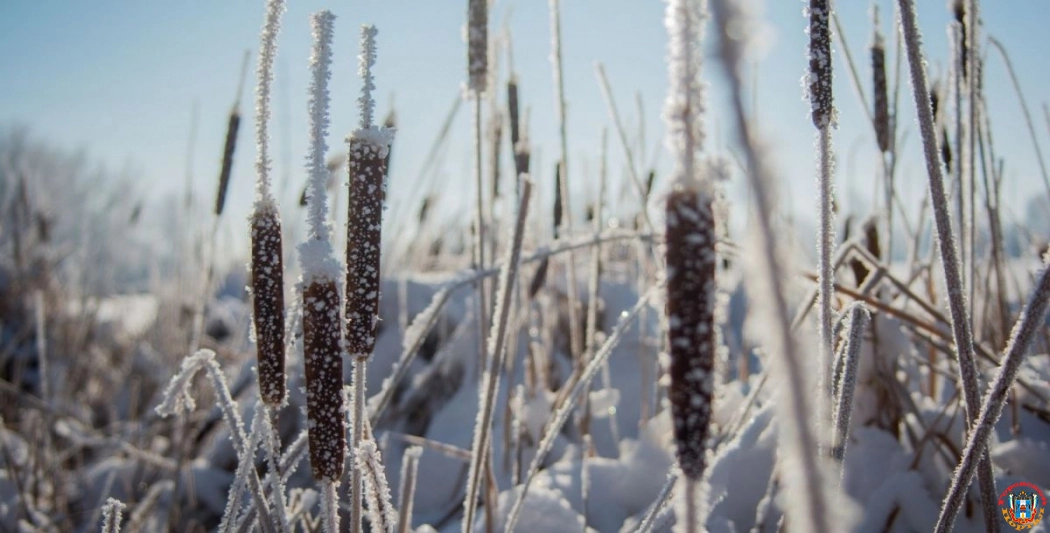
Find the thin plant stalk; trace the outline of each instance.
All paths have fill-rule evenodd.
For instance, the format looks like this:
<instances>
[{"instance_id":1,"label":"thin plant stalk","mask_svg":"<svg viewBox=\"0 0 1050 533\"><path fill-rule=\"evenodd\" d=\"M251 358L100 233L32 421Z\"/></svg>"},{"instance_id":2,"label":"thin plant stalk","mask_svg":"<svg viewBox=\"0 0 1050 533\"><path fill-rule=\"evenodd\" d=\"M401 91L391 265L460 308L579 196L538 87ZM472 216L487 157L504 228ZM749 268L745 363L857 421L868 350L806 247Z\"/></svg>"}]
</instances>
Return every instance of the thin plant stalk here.
<instances>
[{"instance_id":1,"label":"thin plant stalk","mask_svg":"<svg viewBox=\"0 0 1050 533\"><path fill-rule=\"evenodd\" d=\"M472 533L478 493L489 454L492 421L503 365L506 335L514 287L517 280L521 254L521 250L531 193L531 180L522 176L520 201L511 241L499 278L496 308L497 319L490 334L481 387L479 391L479 411L473 439L471 461L468 473L468 482L464 507L463 533Z\"/></svg>"},{"instance_id":2,"label":"thin plant stalk","mask_svg":"<svg viewBox=\"0 0 1050 533\"><path fill-rule=\"evenodd\" d=\"M938 156L936 137L929 94L926 89L928 85L914 0L899 0L901 24L910 70L910 74L926 161L931 202L949 303L950 319L956 354L958 360L960 385L964 392L963 398L968 429L972 432L980 403L980 387L974 352L974 344L969 315L966 305L955 240L953 236L942 170ZM991 463L986 451L981 458L978 472L981 491L982 507L986 517L997 514L997 500ZM992 521L985 523L998 529L998 521Z\"/></svg>"},{"instance_id":3,"label":"thin plant stalk","mask_svg":"<svg viewBox=\"0 0 1050 533\"><path fill-rule=\"evenodd\" d=\"M870 315L863 303L855 303L849 310L849 326L846 344L843 350L841 372L837 372L833 377L837 385L838 394L834 410L835 436L832 447L831 454L834 459L841 462L845 455L852 411L852 406L856 384L856 376L863 333L870 319Z\"/></svg>"},{"instance_id":4,"label":"thin plant stalk","mask_svg":"<svg viewBox=\"0 0 1050 533\"><path fill-rule=\"evenodd\" d=\"M802 477L801 482L808 490L798 495L804 508L788 510L797 518L796 527L816 533L831 533L831 527L828 512L828 499L819 470L819 458L810 452L816 449L817 440L808 424L809 414L807 394L801 361L791 335L784 283L778 272L777 247L772 218L773 200L769 188L774 182L767 161L758 154L756 135L744 111L743 88L740 72L743 63L741 44L728 33L729 25L739 20L738 7L730 0L714 0L712 4L721 48L721 61L730 84L733 106L733 117L740 143L745 153L751 189L756 205L755 213L759 227L760 259L765 281L770 288L771 308L774 318L774 333L781 367L787 380L787 408L796 422L789 449L797 452Z\"/></svg>"},{"instance_id":5,"label":"thin plant stalk","mask_svg":"<svg viewBox=\"0 0 1050 533\"><path fill-rule=\"evenodd\" d=\"M992 383L968 438L962 457L953 477L951 485L945 497L934 533L946 533L952 529L963 499L978 467L978 459L986 456L989 439L1030 346L1043 326L1043 321L1050 303L1050 253L1044 257L1044 266L1027 305L1018 318L1003 357L999 372Z\"/></svg>"}]
</instances>

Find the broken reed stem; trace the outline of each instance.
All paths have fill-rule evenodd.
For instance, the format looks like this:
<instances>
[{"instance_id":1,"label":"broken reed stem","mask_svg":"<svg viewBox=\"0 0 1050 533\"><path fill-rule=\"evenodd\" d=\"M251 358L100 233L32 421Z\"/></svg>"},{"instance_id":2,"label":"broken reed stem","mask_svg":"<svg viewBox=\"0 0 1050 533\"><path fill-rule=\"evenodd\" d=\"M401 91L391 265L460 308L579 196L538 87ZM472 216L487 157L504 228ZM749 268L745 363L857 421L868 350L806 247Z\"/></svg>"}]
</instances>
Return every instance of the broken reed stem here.
<instances>
[{"instance_id":1,"label":"broken reed stem","mask_svg":"<svg viewBox=\"0 0 1050 533\"><path fill-rule=\"evenodd\" d=\"M828 499L819 470L818 458L814 453L818 439L814 436L808 422L810 415L801 360L792 339L783 279L778 274L777 247L773 224L773 201L771 187L775 183L766 160L758 155L756 136L744 111L743 88L740 73L742 58L741 42L728 33L730 24L739 22L738 6L729 0L713 0L713 4L721 51L721 61L730 84L733 107L733 117L740 143L745 152L749 179L756 206L754 211L759 225L762 271L770 288L771 306L775 327L774 340L787 383L787 409L795 423L794 431L781 433L793 439L788 448L797 455L792 458L799 462L802 476L801 482L808 490L799 494L803 509L791 510L796 527L816 533L830 533L831 529L828 513Z\"/></svg>"},{"instance_id":2,"label":"broken reed stem","mask_svg":"<svg viewBox=\"0 0 1050 533\"><path fill-rule=\"evenodd\" d=\"M960 385L964 392L963 400L968 430L972 430L980 400L980 385L975 359L973 338L969 316L966 305L955 240L953 236L942 170L938 158L937 145L931 104L927 90L928 85L914 0L899 0L901 26L906 48L912 85L926 162L931 203L933 207L938 244L949 303L949 313L956 354L958 360ZM993 470L986 450L981 458L979 467L982 507L986 516L997 509Z\"/></svg>"},{"instance_id":3,"label":"broken reed stem","mask_svg":"<svg viewBox=\"0 0 1050 533\"><path fill-rule=\"evenodd\" d=\"M464 509L463 533L472 533L481 479L490 455L491 429L502 370L509 313L512 306L513 289L517 280L524 232L531 192L531 180L524 176L520 187L521 196L511 241L511 246L507 249L504 264L500 273L496 305L497 320L493 325L489 338L482 382L479 392L479 413L474 433Z\"/></svg>"},{"instance_id":4,"label":"broken reed stem","mask_svg":"<svg viewBox=\"0 0 1050 533\"><path fill-rule=\"evenodd\" d=\"M979 458L987 457L988 440L1001 413L1009 392L1019 372L1029 347L1043 326L1043 320L1050 305L1050 253L1044 256L1043 271L1038 280L1027 305L1018 318L1006 348L999 372L989 389L969 436L961 459L943 503L934 533L945 533L953 529L957 514L978 466Z\"/></svg>"},{"instance_id":5,"label":"broken reed stem","mask_svg":"<svg viewBox=\"0 0 1050 533\"><path fill-rule=\"evenodd\" d=\"M270 188L270 168L268 123L270 118L270 98L273 75L273 64L276 52L276 39L280 29L280 20L285 7L283 0L268 0L261 35L261 43L256 73L257 77L255 100L255 131L257 150L255 165L256 175L256 200L250 224L252 259L251 266L251 291L253 298L253 323L257 347L259 394L263 402L276 412L286 399L284 317L283 251L281 218Z\"/></svg>"},{"instance_id":6,"label":"broken reed stem","mask_svg":"<svg viewBox=\"0 0 1050 533\"><path fill-rule=\"evenodd\" d=\"M705 471L711 418L716 344L715 327L716 262L714 218L711 195L700 191L692 180L686 184L676 186L667 199L666 234L668 342L671 358L669 395L678 463L683 472L686 486L686 502L685 531L693 532L702 527L703 519L696 508L697 500L694 493Z\"/></svg>"},{"instance_id":7,"label":"broken reed stem","mask_svg":"<svg viewBox=\"0 0 1050 533\"><path fill-rule=\"evenodd\" d=\"M413 445L407 448L403 455L402 467L400 480L399 499L398 533L411 533L414 497L416 486L419 460L423 451L421 447Z\"/></svg>"},{"instance_id":8,"label":"broken reed stem","mask_svg":"<svg viewBox=\"0 0 1050 533\"><path fill-rule=\"evenodd\" d=\"M848 311L849 315L849 326L846 344L843 349L843 355L839 358L842 362L841 366L837 366L833 379L838 392L834 409L835 433L831 453L833 459L842 462L844 457L847 443L852 411L852 406L856 384L856 376L860 351L863 341L862 335L870 319L870 314L864 304L859 302L852 305Z\"/></svg>"}]
</instances>

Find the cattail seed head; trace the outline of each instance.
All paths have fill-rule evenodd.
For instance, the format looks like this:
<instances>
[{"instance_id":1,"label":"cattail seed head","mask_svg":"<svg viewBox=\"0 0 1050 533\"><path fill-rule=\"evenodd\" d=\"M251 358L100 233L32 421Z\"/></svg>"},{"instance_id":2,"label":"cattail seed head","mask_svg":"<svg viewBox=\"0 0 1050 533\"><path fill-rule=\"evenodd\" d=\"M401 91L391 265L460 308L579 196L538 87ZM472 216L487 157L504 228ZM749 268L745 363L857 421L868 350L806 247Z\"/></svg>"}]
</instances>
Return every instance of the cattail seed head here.
<instances>
[{"instance_id":1,"label":"cattail seed head","mask_svg":"<svg viewBox=\"0 0 1050 533\"><path fill-rule=\"evenodd\" d=\"M386 153L394 132L384 129L372 128L354 132L349 138L349 189L346 258L346 337L348 353L356 357L369 357L374 347L376 327L378 323L378 306L380 291L380 259L382 215L385 192L386 164Z\"/></svg>"},{"instance_id":2,"label":"cattail seed head","mask_svg":"<svg viewBox=\"0 0 1050 533\"><path fill-rule=\"evenodd\" d=\"M259 392L264 403L275 409L284 402L286 391L285 377L284 306L282 239L281 221L276 207L272 203L258 206L251 218L252 257L251 272L251 283L253 299L253 317L257 347Z\"/></svg>"},{"instance_id":3,"label":"cattail seed head","mask_svg":"<svg viewBox=\"0 0 1050 533\"><path fill-rule=\"evenodd\" d=\"M889 112L887 83L885 63L885 50L884 39L878 27L878 12L876 8L874 18L875 29L873 42L870 49L871 53L874 102L873 117L877 141L880 150L884 153L889 152L891 138Z\"/></svg>"},{"instance_id":4,"label":"cattail seed head","mask_svg":"<svg viewBox=\"0 0 1050 533\"><path fill-rule=\"evenodd\" d=\"M214 212L215 216L220 216L223 212L230 178L232 173L232 169L233 159L236 147L236 142L241 118L239 113L236 109L230 112L224 147L224 151Z\"/></svg>"},{"instance_id":5,"label":"cattail seed head","mask_svg":"<svg viewBox=\"0 0 1050 533\"><path fill-rule=\"evenodd\" d=\"M716 256L715 252L716 232L711 196L698 191L694 183L690 182L676 187L667 199L666 228L667 250L667 311L669 319L669 341L671 360L669 393L678 461L683 473L690 479L700 479L706 467L705 455L711 418L716 344L715 331Z\"/></svg>"},{"instance_id":6,"label":"cattail seed head","mask_svg":"<svg viewBox=\"0 0 1050 533\"><path fill-rule=\"evenodd\" d=\"M810 23L809 28L810 43L809 48L809 72L807 78L813 123L819 129L830 126L834 121L832 81L830 17L830 0L809 0L808 14Z\"/></svg>"},{"instance_id":7,"label":"cattail seed head","mask_svg":"<svg viewBox=\"0 0 1050 533\"><path fill-rule=\"evenodd\" d=\"M468 45L468 88L475 96L479 96L485 92L488 73L488 11L487 0L468 0L468 33L467 37Z\"/></svg>"},{"instance_id":8,"label":"cattail seed head","mask_svg":"<svg viewBox=\"0 0 1050 533\"><path fill-rule=\"evenodd\" d=\"M303 322L304 354L310 458L313 475L318 480L338 481L342 476L346 445L345 417L343 411L343 370L339 313L339 296L336 280L317 277L307 282L303 294Z\"/></svg>"}]
</instances>

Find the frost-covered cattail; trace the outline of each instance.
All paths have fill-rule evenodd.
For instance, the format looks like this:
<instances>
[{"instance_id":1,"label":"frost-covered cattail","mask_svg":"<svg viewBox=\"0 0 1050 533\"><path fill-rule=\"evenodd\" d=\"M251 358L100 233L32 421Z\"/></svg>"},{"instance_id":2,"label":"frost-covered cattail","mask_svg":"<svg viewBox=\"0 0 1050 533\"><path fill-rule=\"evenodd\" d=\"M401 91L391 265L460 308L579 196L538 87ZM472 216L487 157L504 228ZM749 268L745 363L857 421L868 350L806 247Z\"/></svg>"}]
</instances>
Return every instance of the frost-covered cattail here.
<instances>
[{"instance_id":1,"label":"frost-covered cattail","mask_svg":"<svg viewBox=\"0 0 1050 533\"><path fill-rule=\"evenodd\" d=\"M327 201L325 188L328 172L325 164L326 138L328 123L328 81L330 76L332 29L334 17L329 11L321 11L312 16L313 47L310 59L312 78L308 105L310 124L310 150L308 158L310 185L307 240L299 246L303 275L303 338L310 456L313 476L336 484L342 476L346 445L343 411L342 382L343 373L338 283L341 268L334 256L327 219Z\"/></svg>"},{"instance_id":2,"label":"frost-covered cattail","mask_svg":"<svg viewBox=\"0 0 1050 533\"><path fill-rule=\"evenodd\" d=\"M468 49L468 89L476 96L485 93L488 73L488 0L468 0L468 22L467 33Z\"/></svg>"},{"instance_id":3,"label":"frost-covered cattail","mask_svg":"<svg viewBox=\"0 0 1050 533\"><path fill-rule=\"evenodd\" d=\"M889 151L891 138L888 99L888 94L885 61L885 45L883 36L879 28L878 10L876 5L873 12L874 34L870 50L871 54L873 85L873 118L877 142L881 152L885 153Z\"/></svg>"},{"instance_id":4,"label":"frost-covered cattail","mask_svg":"<svg viewBox=\"0 0 1050 533\"><path fill-rule=\"evenodd\" d=\"M251 284L253 299L253 322L257 346L259 393L264 403L275 408L283 403L286 395L285 371L283 256L281 219L271 191L268 123L270 118L270 100L277 35L280 29L280 19L285 8L283 0L269 0L266 9L257 69L255 134L257 147L255 166L257 181L254 211L250 218L252 251Z\"/></svg>"},{"instance_id":5,"label":"frost-covered cattail","mask_svg":"<svg viewBox=\"0 0 1050 533\"><path fill-rule=\"evenodd\" d=\"M711 196L700 191L695 184L678 183L667 199L666 228L667 252L667 311L669 319L670 373L671 382L669 393L678 461L683 473L692 480L699 480L705 469L705 452L707 444L713 391L716 342L715 335L715 302L716 282L715 227Z\"/></svg>"},{"instance_id":6,"label":"frost-covered cattail","mask_svg":"<svg viewBox=\"0 0 1050 533\"><path fill-rule=\"evenodd\" d=\"M819 129L829 126L833 121L832 67L831 62L830 4L829 0L809 0L809 70L807 78L813 123Z\"/></svg>"},{"instance_id":7,"label":"frost-covered cattail","mask_svg":"<svg viewBox=\"0 0 1050 533\"><path fill-rule=\"evenodd\" d=\"M381 228L386 174L386 160L393 137L393 129L373 126L372 111L375 105L370 92L375 88L371 70L376 58L375 39L377 32L374 26L364 26L362 30L362 51L360 57L360 73L363 82L362 93L359 102L361 117L360 127L347 137L349 153L349 191L346 260L346 302L347 350L353 357L369 357L374 347L378 312L380 273Z\"/></svg>"}]
</instances>

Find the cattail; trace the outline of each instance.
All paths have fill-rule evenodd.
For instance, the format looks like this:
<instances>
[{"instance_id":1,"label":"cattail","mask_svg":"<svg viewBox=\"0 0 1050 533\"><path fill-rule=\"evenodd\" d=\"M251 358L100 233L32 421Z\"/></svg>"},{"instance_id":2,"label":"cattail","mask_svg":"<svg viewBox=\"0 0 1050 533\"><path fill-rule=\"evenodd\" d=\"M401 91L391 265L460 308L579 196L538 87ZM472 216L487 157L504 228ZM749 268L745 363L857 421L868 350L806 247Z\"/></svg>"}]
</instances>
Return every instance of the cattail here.
<instances>
[{"instance_id":1,"label":"cattail","mask_svg":"<svg viewBox=\"0 0 1050 533\"><path fill-rule=\"evenodd\" d=\"M829 23L830 17L830 4L828 0L810 0L809 5L809 71L807 79L810 97L813 123L818 129L822 129L830 125L833 121L832 69L831 60L831 36Z\"/></svg>"},{"instance_id":2,"label":"cattail","mask_svg":"<svg viewBox=\"0 0 1050 533\"><path fill-rule=\"evenodd\" d=\"M220 216L223 212L230 178L232 171L233 158L235 153L237 136L241 119L239 108L240 98L250 52L246 51L243 60L240 80L234 105L229 115L218 187L214 212L215 216Z\"/></svg>"},{"instance_id":3,"label":"cattail","mask_svg":"<svg viewBox=\"0 0 1050 533\"><path fill-rule=\"evenodd\" d=\"M479 96L485 92L488 72L488 0L468 0L468 74L469 80L468 88L474 95Z\"/></svg>"},{"instance_id":4,"label":"cattail","mask_svg":"<svg viewBox=\"0 0 1050 533\"><path fill-rule=\"evenodd\" d=\"M705 456L711 413L711 403L714 384L715 343L715 273L716 269L714 217L711 198L691 184L678 185L667 199L667 311L669 318L669 342L671 357L669 397L671 404L678 461L683 473L692 480L699 480L705 469Z\"/></svg>"},{"instance_id":5,"label":"cattail","mask_svg":"<svg viewBox=\"0 0 1050 533\"><path fill-rule=\"evenodd\" d=\"M361 127L346 138L349 148L349 191L346 260L346 304L347 350L353 357L370 357L375 343L375 330L378 320L381 232L386 173L386 159L393 136L393 130L374 127L371 122L371 91L374 87L370 70L375 60L374 40L377 30L372 26L364 26L362 30L361 74L365 81L361 99Z\"/></svg>"},{"instance_id":6,"label":"cattail","mask_svg":"<svg viewBox=\"0 0 1050 533\"><path fill-rule=\"evenodd\" d=\"M362 89L358 101L360 112L359 128L347 136L348 154L349 191L346 256L346 295L345 310L347 351L354 357L353 406L353 423L352 446L361 454L366 421L364 414L365 400L365 365L374 348L376 327L379 319L381 227L385 187L387 159L393 136L393 129L374 127L373 122L374 99L371 94L375 87L371 69L376 60L375 38L378 32L374 26L366 25L361 27L361 52L359 58L359 74L362 79ZM363 465L359 462L351 474L352 531L360 531Z\"/></svg>"},{"instance_id":7,"label":"cattail","mask_svg":"<svg viewBox=\"0 0 1050 533\"><path fill-rule=\"evenodd\" d=\"M562 165L559 163L555 163L555 184L553 212L553 235L556 240L559 237L561 232L564 213L563 204L563 197L562 193L563 189Z\"/></svg>"},{"instance_id":8,"label":"cattail","mask_svg":"<svg viewBox=\"0 0 1050 533\"><path fill-rule=\"evenodd\" d=\"M490 118L490 125L489 136L491 144L490 170L492 187L491 194L493 200L500 198L500 146L502 138L503 126L503 121L501 115L497 109Z\"/></svg>"},{"instance_id":9,"label":"cattail","mask_svg":"<svg viewBox=\"0 0 1050 533\"><path fill-rule=\"evenodd\" d=\"M285 7L283 0L268 0L263 27L257 70L255 130L257 149L255 166L257 177L255 209L250 219L252 249L251 282L253 300L253 321L257 345L259 392L262 401L272 408L280 406L286 398L285 369L283 255L281 218L270 188L270 169L268 124L270 116L270 97L277 37L280 27L280 19Z\"/></svg>"},{"instance_id":10,"label":"cattail","mask_svg":"<svg viewBox=\"0 0 1050 533\"><path fill-rule=\"evenodd\" d=\"M313 48L310 60L312 79L308 108L310 112L310 153L308 159L310 178L309 233L306 241L299 246L303 273L303 342L311 467L315 479L330 481L330 485L337 484L342 475L346 447L342 391L342 342L337 281L342 269L334 257L327 220L325 182L328 173L324 162L328 121L328 80L330 75L332 28L334 17L328 10L312 15Z\"/></svg>"},{"instance_id":11,"label":"cattail","mask_svg":"<svg viewBox=\"0 0 1050 533\"><path fill-rule=\"evenodd\" d=\"M870 49L871 53L874 101L873 118L879 150L885 153L889 151L891 138L889 114L887 81L885 63L885 46L884 39L879 28L878 10L876 5L873 12L874 26L874 35L872 44Z\"/></svg>"},{"instance_id":12,"label":"cattail","mask_svg":"<svg viewBox=\"0 0 1050 533\"><path fill-rule=\"evenodd\" d=\"M950 0L949 10L950 9L954 20L962 29L959 50L959 60L961 64L961 75L963 79L968 79L969 47L967 25L967 8L965 0Z\"/></svg>"}]
</instances>

